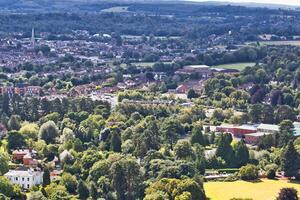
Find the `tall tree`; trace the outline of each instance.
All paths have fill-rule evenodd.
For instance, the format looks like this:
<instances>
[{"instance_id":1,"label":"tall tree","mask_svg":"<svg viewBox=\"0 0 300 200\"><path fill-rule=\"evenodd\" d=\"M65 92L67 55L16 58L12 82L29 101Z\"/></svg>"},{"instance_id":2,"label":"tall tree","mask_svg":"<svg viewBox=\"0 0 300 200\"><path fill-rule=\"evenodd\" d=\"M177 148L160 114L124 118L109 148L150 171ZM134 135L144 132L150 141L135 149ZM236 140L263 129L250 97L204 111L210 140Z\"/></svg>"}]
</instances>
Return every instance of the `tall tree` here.
<instances>
[{"instance_id":1,"label":"tall tree","mask_svg":"<svg viewBox=\"0 0 300 200\"><path fill-rule=\"evenodd\" d=\"M195 125L192 130L191 143L192 144L196 144L196 143L201 145L203 146L207 145L205 143L205 141L202 131L202 127L199 125Z\"/></svg>"},{"instance_id":2,"label":"tall tree","mask_svg":"<svg viewBox=\"0 0 300 200\"><path fill-rule=\"evenodd\" d=\"M79 199L84 200L88 198L89 196L89 190L86 184L86 183L81 180L79 180L77 187L77 191L79 195Z\"/></svg>"},{"instance_id":3,"label":"tall tree","mask_svg":"<svg viewBox=\"0 0 300 200\"><path fill-rule=\"evenodd\" d=\"M299 160L299 156L296 150L292 141L290 141L283 151L282 155L281 156L281 167L284 172L285 172L285 176L289 177L293 177L297 175L298 170L300 169Z\"/></svg>"},{"instance_id":4,"label":"tall tree","mask_svg":"<svg viewBox=\"0 0 300 200\"><path fill-rule=\"evenodd\" d=\"M115 163L113 167L112 168L112 180L113 186L116 191L117 197L118 200L125 200L125 192L127 188L126 187L126 183L125 174L123 169L120 163Z\"/></svg>"},{"instance_id":5,"label":"tall tree","mask_svg":"<svg viewBox=\"0 0 300 200\"><path fill-rule=\"evenodd\" d=\"M25 137L20 132L16 131L10 131L8 134L7 141L8 141L7 145L8 149L13 149L22 148L26 146Z\"/></svg>"},{"instance_id":6,"label":"tall tree","mask_svg":"<svg viewBox=\"0 0 300 200\"><path fill-rule=\"evenodd\" d=\"M9 120L8 122L8 126L9 130L19 130L21 127L21 120L20 116L16 115L12 115Z\"/></svg>"},{"instance_id":7,"label":"tall tree","mask_svg":"<svg viewBox=\"0 0 300 200\"><path fill-rule=\"evenodd\" d=\"M165 142L171 145L171 150L173 147L173 146L179 138L179 136L182 132L183 134L182 128L180 124L177 120L173 119L166 119L163 123L161 127L161 131L163 135Z\"/></svg>"},{"instance_id":8,"label":"tall tree","mask_svg":"<svg viewBox=\"0 0 300 200\"><path fill-rule=\"evenodd\" d=\"M234 157L234 152L231 145L232 137L230 134L224 133L226 134L220 134L219 139L218 137L217 145L216 156L219 157L223 158L228 166L232 166L233 165Z\"/></svg>"},{"instance_id":9,"label":"tall tree","mask_svg":"<svg viewBox=\"0 0 300 200\"><path fill-rule=\"evenodd\" d=\"M117 152L121 152L121 139L120 134L115 131L113 131L111 139L111 151Z\"/></svg>"},{"instance_id":10,"label":"tall tree","mask_svg":"<svg viewBox=\"0 0 300 200\"><path fill-rule=\"evenodd\" d=\"M235 162L238 168L239 167L240 167L246 164L249 160L249 152L247 146L246 146L244 141L242 140L240 141L239 141L236 147L235 152Z\"/></svg>"},{"instance_id":11,"label":"tall tree","mask_svg":"<svg viewBox=\"0 0 300 200\"><path fill-rule=\"evenodd\" d=\"M56 138L59 134L58 128L54 122L53 121L49 121L45 123L41 126L39 133L39 138L45 140L45 141L47 144L52 143L54 143Z\"/></svg>"},{"instance_id":12,"label":"tall tree","mask_svg":"<svg viewBox=\"0 0 300 200\"><path fill-rule=\"evenodd\" d=\"M43 173L44 171L43 176L43 185L44 187L50 184L51 180L50 179L50 173L48 167L44 167Z\"/></svg>"}]
</instances>

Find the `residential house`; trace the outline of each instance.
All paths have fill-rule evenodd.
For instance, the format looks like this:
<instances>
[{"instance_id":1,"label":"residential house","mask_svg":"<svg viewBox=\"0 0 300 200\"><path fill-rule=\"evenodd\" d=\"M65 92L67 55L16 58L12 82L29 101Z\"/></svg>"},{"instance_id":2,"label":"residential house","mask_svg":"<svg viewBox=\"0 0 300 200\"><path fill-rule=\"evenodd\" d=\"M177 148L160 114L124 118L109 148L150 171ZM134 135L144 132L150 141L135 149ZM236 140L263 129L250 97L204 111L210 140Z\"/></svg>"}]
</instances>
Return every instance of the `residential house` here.
<instances>
[{"instance_id":1,"label":"residential house","mask_svg":"<svg viewBox=\"0 0 300 200\"><path fill-rule=\"evenodd\" d=\"M43 173L40 169L36 168L37 169L22 167L14 170L10 170L5 174L3 175L6 177L14 184L20 185L23 189L27 190L31 188L33 186L39 185L43 183Z\"/></svg>"}]
</instances>

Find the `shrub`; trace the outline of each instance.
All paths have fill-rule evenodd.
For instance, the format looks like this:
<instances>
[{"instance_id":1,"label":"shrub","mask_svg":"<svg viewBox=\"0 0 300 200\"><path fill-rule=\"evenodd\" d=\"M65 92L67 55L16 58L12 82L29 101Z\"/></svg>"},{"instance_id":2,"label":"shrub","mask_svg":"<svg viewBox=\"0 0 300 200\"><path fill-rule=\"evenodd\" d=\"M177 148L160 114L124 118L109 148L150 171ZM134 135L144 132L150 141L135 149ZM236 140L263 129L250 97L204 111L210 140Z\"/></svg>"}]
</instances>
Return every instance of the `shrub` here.
<instances>
[{"instance_id":1,"label":"shrub","mask_svg":"<svg viewBox=\"0 0 300 200\"><path fill-rule=\"evenodd\" d=\"M298 200L297 191L296 189L292 188L282 188L279 193L278 198L277 196L276 200Z\"/></svg>"},{"instance_id":2,"label":"shrub","mask_svg":"<svg viewBox=\"0 0 300 200\"><path fill-rule=\"evenodd\" d=\"M274 179L276 175L276 171L273 169L269 169L266 174L267 178L270 179Z\"/></svg>"},{"instance_id":3,"label":"shrub","mask_svg":"<svg viewBox=\"0 0 300 200\"><path fill-rule=\"evenodd\" d=\"M251 164L249 164L240 168L239 175L242 180L254 180L258 178L258 168L255 166Z\"/></svg>"}]
</instances>

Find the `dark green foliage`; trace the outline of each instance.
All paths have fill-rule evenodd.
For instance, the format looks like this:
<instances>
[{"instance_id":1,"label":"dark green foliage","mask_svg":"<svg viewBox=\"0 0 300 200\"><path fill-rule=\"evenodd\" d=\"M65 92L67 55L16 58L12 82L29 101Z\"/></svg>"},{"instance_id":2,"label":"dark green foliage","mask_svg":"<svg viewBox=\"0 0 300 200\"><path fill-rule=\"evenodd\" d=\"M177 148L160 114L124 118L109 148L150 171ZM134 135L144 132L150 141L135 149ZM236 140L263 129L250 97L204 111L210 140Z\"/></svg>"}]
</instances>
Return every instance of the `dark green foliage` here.
<instances>
[{"instance_id":1,"label":"dark green foliage","mask_svg":"<svg viewBox=\"0 0 300 200\"><path fill-rule=\"evenodd\" d=\"M248 163L249 159L249 152L247 147L244 141L242 140L240 141L239 141L236 147L235 152L235 163L237 167L240 167Z\"/></svg>"},{"instance_id":2,"label":"dark green foliage","mask_svg":"<svg viewBox=\"0 0 300 200\"><path fill-rule=\"evenodd\" d=\"M7 147L7 148L12 150L13 149L22 148L26 146L26 144L24 135L23 135L17 131L11 131L8 133L7 142L8 140Z\"/></svg>"},{"instance_id":3,"label":"dark green foliage","mask_svg":"<svg viewBox=\"0 0 300 200\"><path fill-rule=\"evenodd\" d=\"M231 145L232 137L230 134L220 134L218 138L217 145L216 156L221 158L224 159L227 165L230 166L234 165L234 152Z\"/></svg>"},{"instance_id":4,"label":"dark green foliage","mask_svg":"<svg viewBox=\"0 0 300 200\"><path fill-rule=\"evenodd\" d=\"M300 168L299 161L299 155L295 149L295 148L292 141L290 141L286 147L285 147L281 156L281 167L284 172L285 172L285 176L290 177L296 176L297 173Z\"/></svg>"},{"instance_id":5,"label":"dark green foliage","mask_svg":"<svg viewBox=\"0 0 300 200\"><path fill-rule=\"evenodd\" d=\"M111 147L110 149L115 152L121 152L121 138L119 133L115 132L112 133L111 142Z\"/></svg>"},{"instance_id":6,"label":"dark green foliage","mask_svg":"<svg viewBox=\"0 0 300 200\"><path fill-rule=\"evenodd\" d=\"M43 171L44 172L43 175L43 186L45 186L49 185L51 181L50 178L50 172L48 168L46 166Z\"/></svg>"},{"instance_id":7,"label":"dark green foliage","mask_svg":"<svg viewBox=\"0 0 300 200\"><path fill-rule=\"evenodd\" d=\"M88 198L89 196L89 190L86 184L86 183L81 180L79 180L77 187L77 191L79 195L79 199L84 200Z\"/></svg>"},{"instance_id":8,"label":"dark green foliage","mask_svg":"<svg viewBox=\"0 0 300 200\"><path fill-rule=\"evenodd\" d=\"M256 180L258 177L258 168L256 166L249 164L245 166L244 165L241 169L240 167L239 175L243 181L244 180L248 181L251 180Z\"/></svg>"},{"instance_id":9,"label":"dark green foliage","mask_svg":"<svg viewBox=\"0 0 300 200\"><path fill-rule=\"evenodd\" d=\"M297 195L298 193L296 189L292 188L282 188L279 193L278 198L277 196L276 200L298 200L298 195Z\"/></svg>"}]
</instances>

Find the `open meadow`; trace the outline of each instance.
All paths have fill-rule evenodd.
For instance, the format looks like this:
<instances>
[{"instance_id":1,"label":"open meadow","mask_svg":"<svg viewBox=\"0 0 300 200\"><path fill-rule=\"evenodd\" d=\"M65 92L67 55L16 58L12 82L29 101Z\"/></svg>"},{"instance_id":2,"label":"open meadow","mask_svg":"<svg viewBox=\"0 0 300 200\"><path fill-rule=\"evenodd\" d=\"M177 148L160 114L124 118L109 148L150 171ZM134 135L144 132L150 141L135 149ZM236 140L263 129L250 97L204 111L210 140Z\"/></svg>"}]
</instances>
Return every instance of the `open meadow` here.
<instances>
[{"instance_id":1,"label":"open meadow","mask_svg":"<svg viewBox=\"0 0 300 200\"><path fill-rule=\"evenodd\" d=\"M208 182L204 184L205 191L207 196L212 200L229 200L233 198L243 198L243 199L247 198L255 200L274 200L276 197L280 189L284 187L292 187L298 190L298 195L300 192L300 183L293 183L286 180L273 180L263 179L258 182L234 181L236 182Z\"/></svg>"},{"instance_id":2,"label":"open meadow","mask_svg":"<svg viewBox=\"0 0 300 200\"><path fill-rule=\"evenodd\" d=\"M255 63L234 63L230 64L225 64L213 66L211 67L216 68L231 69L235 69L240 71L247 67L248 66L252 67L253 65L254 67Z\"/></svg>"}]
</instances>

